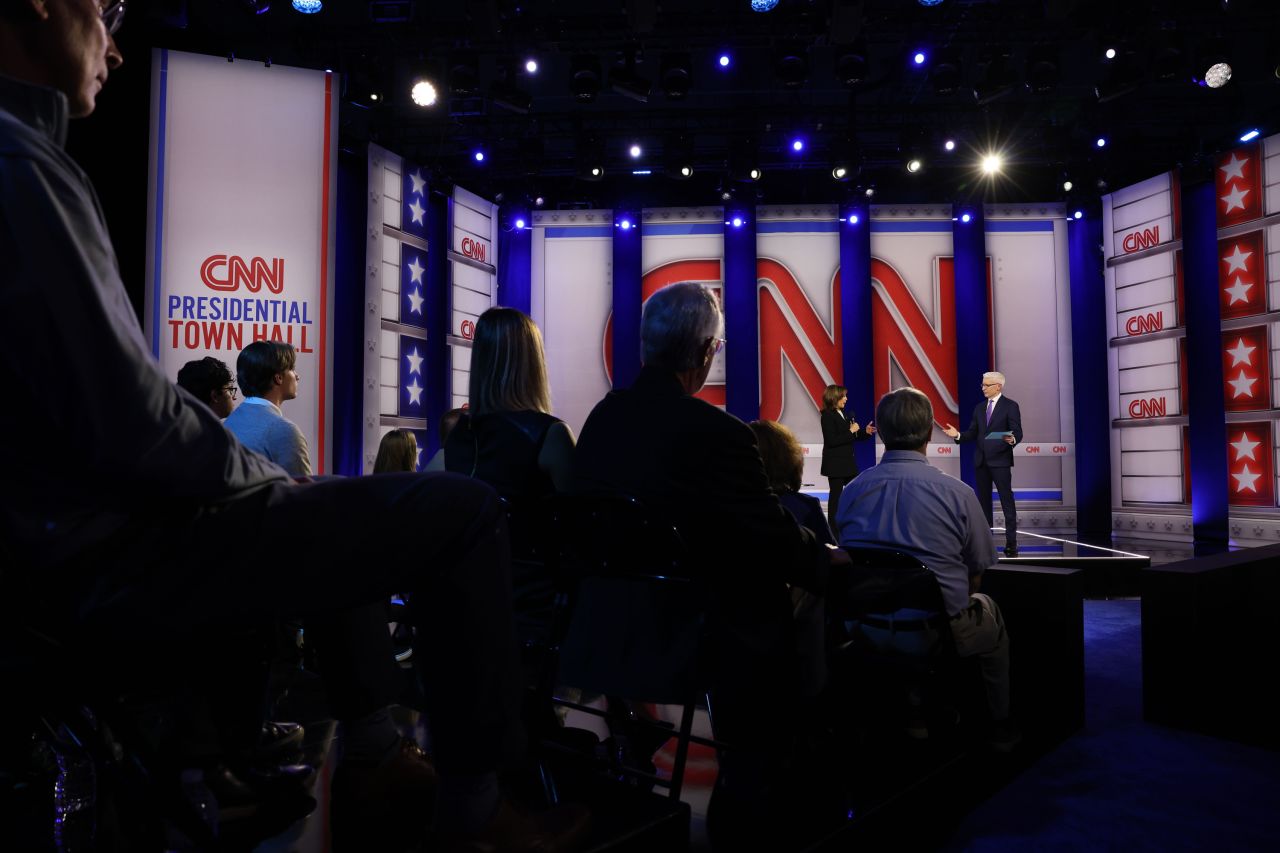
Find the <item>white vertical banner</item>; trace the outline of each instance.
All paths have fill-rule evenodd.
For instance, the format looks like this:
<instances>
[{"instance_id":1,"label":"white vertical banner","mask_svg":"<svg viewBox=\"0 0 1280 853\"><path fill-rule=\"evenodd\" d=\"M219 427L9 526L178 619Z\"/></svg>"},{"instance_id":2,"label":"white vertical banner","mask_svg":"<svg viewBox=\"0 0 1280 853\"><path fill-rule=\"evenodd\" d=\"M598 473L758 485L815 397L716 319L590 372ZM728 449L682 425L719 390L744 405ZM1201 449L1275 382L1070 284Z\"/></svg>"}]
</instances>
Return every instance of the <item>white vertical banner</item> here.
<instances>
[{"instance_id":1,"label":"white vertical banner","mask_svg":"<svg viewBox=\"0 0 1280 853\"><path fill-rule=\"evenodd\" d=\"M146 330L162 369L173 378L184 363L207 356L219 357L234 371L238 351L255 340L278 340L292 344L298 351L299 395L283 409L306 435L316 473L330 470L333 259L336 182L336 77L331 73L157 49L153 54Z\"/></svg>"},{"instance_id":2,"label":"white vertical banner","mask_svg":"<svg viewBox=\"0 0 1280 853\"><path fill-rule=\"evenodd\" d=\"M471 345L479 315L495 304L497 292L498 205L460 187L455 187L450 206L450 244L448 253L450 273L449 302L449 329L451 404L452 408L462 408L468 404Z\"/></svg>"}]
</instances>

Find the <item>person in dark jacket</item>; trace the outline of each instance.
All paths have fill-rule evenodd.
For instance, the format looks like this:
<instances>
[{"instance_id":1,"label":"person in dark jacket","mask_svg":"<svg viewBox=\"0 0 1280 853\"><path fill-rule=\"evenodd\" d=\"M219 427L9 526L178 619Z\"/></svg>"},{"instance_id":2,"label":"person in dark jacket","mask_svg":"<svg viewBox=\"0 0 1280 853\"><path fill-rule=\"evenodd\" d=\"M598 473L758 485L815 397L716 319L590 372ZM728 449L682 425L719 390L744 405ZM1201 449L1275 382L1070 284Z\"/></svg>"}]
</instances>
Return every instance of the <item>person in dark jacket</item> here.
<instances>
[{"instance_id":1,"label":"person in dark jacket","mask_svg":"<svg viewBox=\"0 0 1280 853\"><path fill-rule=\"evenodd\" d=\"M861 426L854 415L845 411L848 392L844 386L832 384L826 387L823 394L823 407L821 413L821 423L824 441L821 474L828 478L830 491L828 500L827 515L830 528L835 531L835 520L843 488L859 473L853 450L853 442L870 439L875 433L875 425Z\"/></svg>"}]
</instances>

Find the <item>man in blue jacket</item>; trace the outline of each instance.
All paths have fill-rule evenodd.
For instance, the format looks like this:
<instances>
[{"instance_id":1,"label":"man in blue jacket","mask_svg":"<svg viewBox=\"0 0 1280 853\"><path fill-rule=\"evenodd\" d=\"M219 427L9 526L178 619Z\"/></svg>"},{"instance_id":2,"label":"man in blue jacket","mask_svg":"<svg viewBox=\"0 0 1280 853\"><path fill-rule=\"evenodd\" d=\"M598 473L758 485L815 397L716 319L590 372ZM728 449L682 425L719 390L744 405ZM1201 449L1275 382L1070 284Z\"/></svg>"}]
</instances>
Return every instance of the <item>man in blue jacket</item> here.
<instances>
[{"instance_id":1,"label":"man in blue jacket","mask_svg":"<svg viewBox=\"0 0 1280 853\"><path fill-rule=\"evenodd\" d=\"M1003 512L1006 543L1005 556L1016 557L1018 553L1016 508L1011 482L1011 474L1014 463L1013 448L1023 437L1020 410L1016 402L1002 394L1005 378L1001 372L983 373L982 389L985 400L975 407L970 427L963 434L950 424L945 425L944 432L956 442L975 441L975 489L989 526L993 522L991 493L993 482L998 491Z\"/></svg>"}]
</instances>

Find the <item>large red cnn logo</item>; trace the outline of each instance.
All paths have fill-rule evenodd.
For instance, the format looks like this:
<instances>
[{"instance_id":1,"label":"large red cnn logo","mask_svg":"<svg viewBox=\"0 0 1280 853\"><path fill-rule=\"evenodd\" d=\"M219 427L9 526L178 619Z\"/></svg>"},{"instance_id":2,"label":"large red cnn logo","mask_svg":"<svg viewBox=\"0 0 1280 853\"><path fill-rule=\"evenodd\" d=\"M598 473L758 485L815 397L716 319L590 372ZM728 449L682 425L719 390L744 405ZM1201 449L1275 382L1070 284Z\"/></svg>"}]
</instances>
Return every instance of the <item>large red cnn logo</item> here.
<instances>
[{"instance_id":1,"label":"large red cnn logo","mask_svg":"<svg viewBox=\"0 0 1280 853\"><path fill-rule=\"evenodd\" d=\"M200 266L200 279L209 288L218 291L236 291L243 285L249 292L258 293L264 285L270 293L280 294L284 287L284 258L273 258L269 261L260 257L254 257L248 260L236 255L216 254L206 258Z\"/></svg>"}]
</instances>

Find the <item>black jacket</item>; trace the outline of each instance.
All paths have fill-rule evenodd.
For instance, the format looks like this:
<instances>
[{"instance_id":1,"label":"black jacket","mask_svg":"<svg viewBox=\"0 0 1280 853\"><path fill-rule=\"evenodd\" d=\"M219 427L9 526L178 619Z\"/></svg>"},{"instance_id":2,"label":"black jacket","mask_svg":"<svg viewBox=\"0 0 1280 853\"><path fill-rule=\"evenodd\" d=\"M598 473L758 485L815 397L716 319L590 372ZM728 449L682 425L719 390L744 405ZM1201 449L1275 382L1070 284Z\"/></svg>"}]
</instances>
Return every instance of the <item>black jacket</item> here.
<instances>
[{"instance_id":1,"label":"black jacket","mask_svg":"<svg viewBox=\"0 0 1280 853\"><path fill-rule=\"evenodd\" d=\"M988 440L984 438L990 432L1012 431L1017 443L1022 443L1023 435L1019 404L1002 394L994 408L990 423L986 423L986 399L975 406L971 426L961 434L957 441L975 441L974 461L976 466L989 468L1010 467L1014 465L1013 447L1002 440Z\"/></svg>"},{"instance_id":2,"label":"black jacket","mask_svg":"<svg viewBox=\"0 0 1280 853\"><path fill-rule=\"evenodd\" d=\"M824 408L821 412L821 423L824 443L821 470L822 477L855 477L859 471L854 457L853 443L871 438L864 425L856 434L849 431L849 421L838 411ZM851 413L850 418L857 419Z\"/></svg>"}]
</instances>

